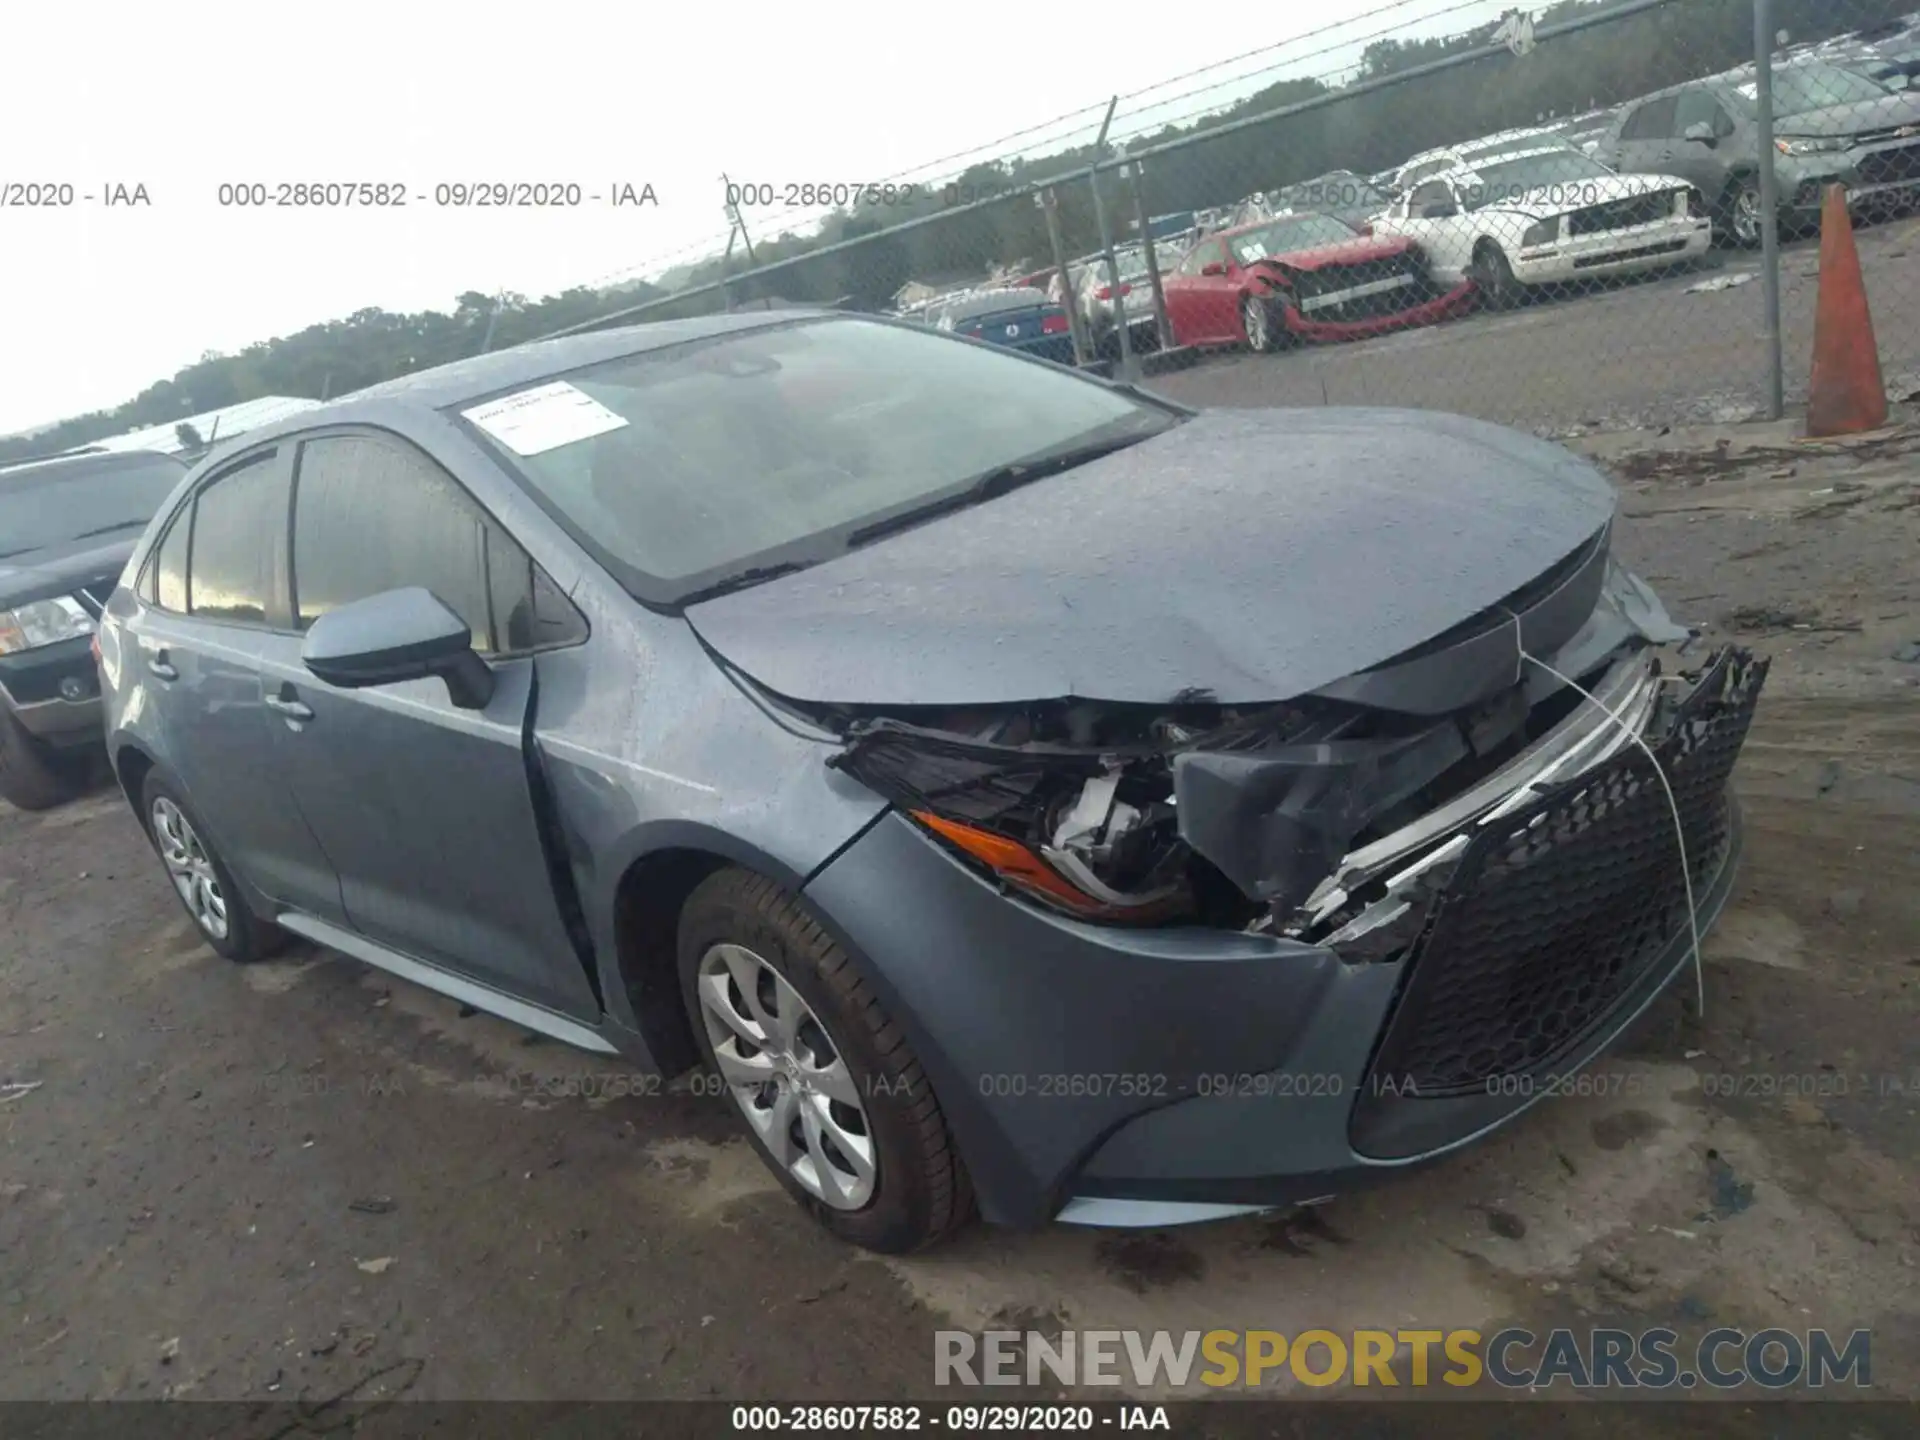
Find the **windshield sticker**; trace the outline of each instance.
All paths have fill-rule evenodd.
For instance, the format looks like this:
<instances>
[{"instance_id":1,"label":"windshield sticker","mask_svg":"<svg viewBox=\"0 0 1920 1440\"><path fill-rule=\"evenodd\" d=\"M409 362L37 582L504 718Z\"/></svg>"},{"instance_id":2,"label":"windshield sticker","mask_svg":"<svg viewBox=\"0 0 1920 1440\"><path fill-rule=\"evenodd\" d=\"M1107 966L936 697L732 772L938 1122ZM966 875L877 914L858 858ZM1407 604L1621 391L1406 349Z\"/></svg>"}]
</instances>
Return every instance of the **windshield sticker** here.
<instances>
[{"instance_id":1,"label":"windshield sticker","mask_svg":"<svg viewBox=\"0 0 1920 1440\"><path fill-rule=\"evenodd\" d=\"M561 380L519 392L461 411L465 418L517 455L531 456L628 426L628 421L571 384Z\"/></svg>"}]
</instances>

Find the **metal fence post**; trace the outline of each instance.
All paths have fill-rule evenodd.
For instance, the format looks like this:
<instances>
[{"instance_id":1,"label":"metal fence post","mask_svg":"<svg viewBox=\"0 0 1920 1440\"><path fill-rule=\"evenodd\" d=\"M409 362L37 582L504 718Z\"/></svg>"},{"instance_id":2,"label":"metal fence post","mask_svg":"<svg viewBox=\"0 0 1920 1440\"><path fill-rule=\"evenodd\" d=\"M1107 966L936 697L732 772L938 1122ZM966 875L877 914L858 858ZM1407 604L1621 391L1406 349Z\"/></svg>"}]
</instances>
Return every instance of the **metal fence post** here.
<instances>
[{"instance_id":1,"label":"metal fence post","mask_svg":"<svg viewBox=\"0 0 1920 1440\"><path fill-rule=\"evenodd\" d=\"M1090 166L1087 173L1091 190L1097 228L1108 276L1110 301L1116 308L1116 329L1119 348L1118 370L1122 379L1138 379L1131 349L1129 331L1122 308L1121 282L1111 229L1100 189L1098 168Z\"/></svg>"},{"instance_id":2,"label":"metal fence post","mask_svg":"<svg viewBox=\"0 0 1920 1440\"><path fill-rule=\"evenodd\" d=\"M1142 165L1138 160L1129 163L1135 209L1152 294L1158 347L1163 350L1172 348L1173 342L1167 315L1155 243L1145 193Z\"/></svg>"},{"instance_id":3,"label":"metal fence post","mask_svg":"<svg viewBox=\"0 0 1920 1440\"><path fill-rule=\"evenodd\" d=\"M1057 192L1051 186L1034 197L1043 212L1052 255L1062 289L1063 306L1067 313L1070 334L1076 365L1084 366L1091 357L1083 319L1078 310L1077 296L1070 268L1066 257L1057 210Z\"/></svg>"},{"instance_id":4,"label":"metal fence post","mask_svg":"<svg viewBox=\"0 0 1920 1440\"><path fill-rule=\"evenodd\" d=\"M1784 413L1784 358L1782 345L1777 180L1774 162L1775 154L1772 71L1771 59L1774 46L1773 0L1754 0L1754 29L1756 84L1755 98L1758 116L1760 216L1762 231L1762 271L1765 338L1769 369L1767 418L1778 421Z\"/></svg>"}]
</instances>

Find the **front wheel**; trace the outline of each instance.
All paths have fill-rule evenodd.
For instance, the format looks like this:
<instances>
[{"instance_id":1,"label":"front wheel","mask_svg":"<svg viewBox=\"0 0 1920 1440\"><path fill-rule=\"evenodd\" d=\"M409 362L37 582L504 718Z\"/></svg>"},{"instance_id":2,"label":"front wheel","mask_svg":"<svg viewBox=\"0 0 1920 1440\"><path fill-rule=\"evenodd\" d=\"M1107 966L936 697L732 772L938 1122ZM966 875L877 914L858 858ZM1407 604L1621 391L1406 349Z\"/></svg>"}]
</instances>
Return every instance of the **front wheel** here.
<instances>
[{"instance_id":1,"label":"front wheel","mask_svg":"<svg viewBox=\"0 0 1920 1440\"><path fill-rule=\"evenodd\" d=\"M747 1125L749 1140L789 1193L827 1229L843 1240L880 1253L899 1254L927 1248L961 1227L972 1214L971 1190L930 1083L901 1031L841 949L785 889L764 877L729 867L704 880L687 902L678 927L678 962L683 994L701 1048Z\"/></svg>"},{"instance_id":2,"label":"front wheel","mask_svg":"<svg viewBox=\"0 0 1920 1440\"><path fill-rule=\"evenodd\" d=\"M1273 304L1258 297L1248 296L1242 301L1241 314L1244 337L1249 349L1257 353L1272 353L1282 348L1292 333L1276 316Z\"/></svg>"},{"instance_id":3,"label":"front wheel","mask_svg":"<svg viewBox=\"0 0 1920 1440\"><path fill-rule=\"evenodd\" d=\"M1759 185L1754 177L1740 177L1732 183L1723 201L1723 226L1726 239L1737 248L1752 249L1761 246L1764 229Z\"/></svg>"},{"instance_id":4,"label":"front wheel","mask_svg":"<svg viewBox=\"0 0 1920 1440\"><path fill-rule=\"evenodd\" d=\"M1498 244L1486 243L1476 255L1474 278L1487 308L1497 310L1513 309L1524 297L1524 290L1514 273L1509 259Z\"/></svg>"}]
</instances>

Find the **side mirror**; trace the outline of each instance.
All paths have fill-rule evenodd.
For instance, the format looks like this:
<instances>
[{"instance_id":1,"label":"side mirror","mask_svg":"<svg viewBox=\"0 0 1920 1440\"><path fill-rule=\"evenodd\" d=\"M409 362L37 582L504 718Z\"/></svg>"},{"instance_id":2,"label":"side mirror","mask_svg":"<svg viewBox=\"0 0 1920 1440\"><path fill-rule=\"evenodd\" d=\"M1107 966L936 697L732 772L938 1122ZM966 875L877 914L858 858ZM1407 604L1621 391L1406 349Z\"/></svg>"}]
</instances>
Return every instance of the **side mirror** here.
<instances>
[{"instance_id":1,"label":"side mirror","mask_svg":"<svg viewBox=\"0 0 1920 1440\"><path fill-rule=\"evenodd\" d=\"M303 644L302 659L308 670L325 683L341 688L365 688L437 676L445 680L452 703L465 710L484 709L494 691L494 673L473 649L469 625L428 590L414 586L376 594L324 614L313 623Z\"/></svg>"},{"instance_id":2,"label":"side mirror","mask_svg":"<svg viewBox=\"0 0 1920 1440\"><path fill-rule=\"evenodd\" d=\"M1700 121L1688 125L1683 132L1683 139L1703 144L1711 148L1717 145L1717 140L1712 127L1708 122Z\"/></svg>"},{"instance_id":3,"label":"side mirror","mask_svg":"<svg viewBox=\"0 0 1920 1440\"><path fill-rule=\"evenodd\" d=\"M1200 272L1202 276L1225 276L1226 268L1222 262L1209 262L1203 266Z\"/></svg>"}]
</instances>

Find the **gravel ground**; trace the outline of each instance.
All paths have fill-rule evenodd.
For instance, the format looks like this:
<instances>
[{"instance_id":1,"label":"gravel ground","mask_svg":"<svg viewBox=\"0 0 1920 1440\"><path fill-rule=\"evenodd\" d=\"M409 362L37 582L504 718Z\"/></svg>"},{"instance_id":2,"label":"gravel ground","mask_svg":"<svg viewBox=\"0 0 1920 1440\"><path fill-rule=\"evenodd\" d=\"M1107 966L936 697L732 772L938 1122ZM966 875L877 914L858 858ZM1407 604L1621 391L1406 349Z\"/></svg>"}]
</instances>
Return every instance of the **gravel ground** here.
<instances>
[{"instance_id":1,"label":"gravel ground","mask_svg":"<svg viewBox=\"0 0 1920 1440\"><path fill-rule=\"evenodd\" d=\"M1883 1395L1920 1395L1920 687L1920 665L1891 658L1920 635L1920 431L1824 450L1752 429L1584 440L1620 476L1627 504L1620 547L1683 617L1779 657L1737 780L1749 813L1749 848L1737 896L1705 951L1705 1019L1684 992L1667 996L1607 1067L1612 1093L1553 1100L1453 1163L1314 1211L1159 1234L973 1232L937 1255L889 1263L841 1248L800 1217L737 1137L722 1102L678 1094L582 1099L545 1080L613 1069L325 952L236 969L198 944L118 793L105 791L42 817L0 810L0 1083L0 1175L0 1398L326 1398L346 1393L453 1399L930 1397L934 1327L1272 1328L1599 1324L1874 1329L1874 1388ZM1682 1434L1651 1411L1609 1422L1609 1433Z\"/></svg>"}]
</instances>

